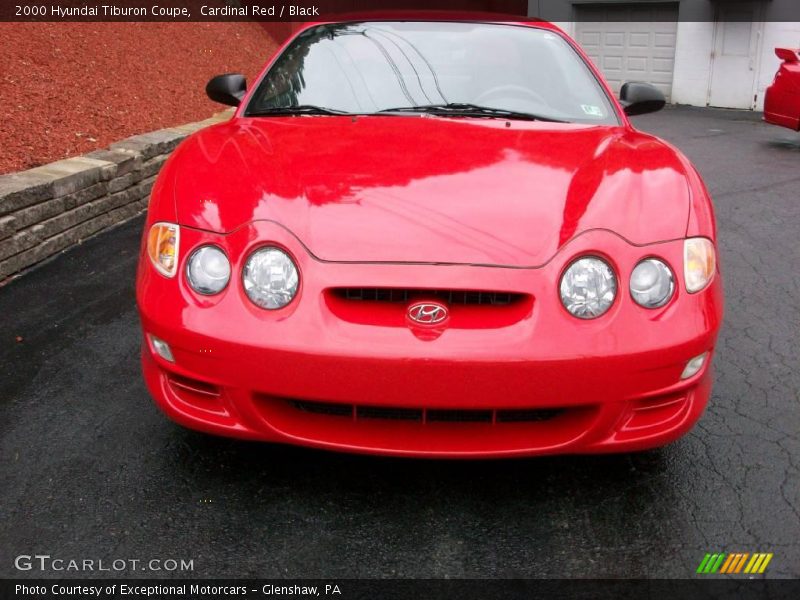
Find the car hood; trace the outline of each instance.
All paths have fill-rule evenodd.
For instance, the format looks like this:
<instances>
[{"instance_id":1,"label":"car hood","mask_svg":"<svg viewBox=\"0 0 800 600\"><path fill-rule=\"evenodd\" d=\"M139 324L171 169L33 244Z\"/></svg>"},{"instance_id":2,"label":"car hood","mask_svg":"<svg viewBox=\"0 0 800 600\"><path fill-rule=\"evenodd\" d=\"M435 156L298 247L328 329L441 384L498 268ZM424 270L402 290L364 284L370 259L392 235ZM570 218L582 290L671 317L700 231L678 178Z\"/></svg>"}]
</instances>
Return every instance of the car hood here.
<instances>
[{"instance_id":1,"label":"car hood","mask_svg":"<svg viewBox=\"0 0 800 600\"><path fill-rule=\"evenodd\" d=\"M547 262L568 241L586 230L606 229L638 245L684 237L690 204L686 160L659 139L627 128L538 122L408 116L322 117L238 118L203 131L186 140L177 152L172 165L179 224L226 234L255 220L273 220L292 232L315 257L326 261L458 263L537 267Z\"/></svg>"}]
</instances>

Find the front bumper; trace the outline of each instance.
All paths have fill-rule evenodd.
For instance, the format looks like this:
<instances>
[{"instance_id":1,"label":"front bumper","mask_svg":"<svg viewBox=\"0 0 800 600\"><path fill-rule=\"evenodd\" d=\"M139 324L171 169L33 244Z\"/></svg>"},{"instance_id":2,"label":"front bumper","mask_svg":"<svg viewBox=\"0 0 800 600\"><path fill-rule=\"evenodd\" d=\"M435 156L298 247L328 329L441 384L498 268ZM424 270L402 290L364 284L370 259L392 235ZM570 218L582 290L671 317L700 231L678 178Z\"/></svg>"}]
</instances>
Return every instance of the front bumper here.
<instances>
[{"instance_id":1,"label":"front bumper","mask_svg":"<svg viewBox=\"0 0 800 600\"><path fill-rule=\"evenodd\" d=\"M185 426L217 434L356 452L445 457L511 456L639 450L668 443L688 431L703 412L711 387L710 358L700 372L685 381L679 378L688 360L713 349L722 316L722 295L719 275L702 293L686 294L682 279L682 240L637 248L610 232L592 231L575 238L543 267L526 269L478 266L326 263L315 259L291 233L274 223L258 222L224 236L182 228L180 274L170 281L155 272L144 257L140 265L137 295L144 332L166 341L173 351L174 364L161 359L146 340L142 352L145 379L155 400L168 416ZM440 330L409 327L402 308L381 303L345 302L329 293L333 287L366 287L485 290L526 294L526 300L503 311L483 306L452 306L449 324ZM618 297L610 311L592 322L571 317L560 304L557 284L563 269L577 256L601 253L611 262L621 281ZM263 243L265 239L290 251L301 270L301 288L292 304L278 311L265 311L249 303L238 277L246 257ZM216 297L201 297L190 291L183 276L184 260L201 243L218 243L234 261L230 286ZM677 280L675 297L662 309L646 310L636 305L625 292L634 264L646 256L660 256L673 266Z\"/></svg>"}]
</instances>

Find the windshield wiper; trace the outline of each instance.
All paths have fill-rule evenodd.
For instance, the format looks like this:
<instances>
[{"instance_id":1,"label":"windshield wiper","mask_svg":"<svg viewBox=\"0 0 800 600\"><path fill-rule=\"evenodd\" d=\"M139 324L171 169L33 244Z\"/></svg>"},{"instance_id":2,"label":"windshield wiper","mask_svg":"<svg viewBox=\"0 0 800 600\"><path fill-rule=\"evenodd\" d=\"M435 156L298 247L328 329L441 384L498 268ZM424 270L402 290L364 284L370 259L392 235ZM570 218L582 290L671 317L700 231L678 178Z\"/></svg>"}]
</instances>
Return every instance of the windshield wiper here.
<instances>
[{"instance_id":1,"label":"windshield wiper","mask_svg":"<svg viewBox=\"0 0 800 600\"><path fill-rule=\"evenodd\" d=\"M563 120L525 112L482 106L469 103L449 103L445 104L436 104L400 107L381 110L379 113L408 112L475 117L501 118L555 122L563 123Z\"/></svg>"},{"instance_id":2,"label":"windshield wiper","mask_svg":"<svg viewBox=\"0 0 800 600\"><path fill-rule=\"evenodd\" d=\"M298 106L276 107L270 107L252 110L247 112L245 116L285 116L308 115L347 115L352 114L345 111L314 105L296 105Z\"/></svg>"}]
</instances>

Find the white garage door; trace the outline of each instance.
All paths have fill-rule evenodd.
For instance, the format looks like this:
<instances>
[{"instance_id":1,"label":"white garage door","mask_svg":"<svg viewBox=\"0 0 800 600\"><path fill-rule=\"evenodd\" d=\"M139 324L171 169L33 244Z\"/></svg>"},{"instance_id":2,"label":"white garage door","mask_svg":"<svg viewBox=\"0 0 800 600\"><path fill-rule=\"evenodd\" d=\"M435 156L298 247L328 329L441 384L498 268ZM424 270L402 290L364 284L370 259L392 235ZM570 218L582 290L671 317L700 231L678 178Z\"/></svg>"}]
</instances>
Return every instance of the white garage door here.
<instances>
[{"instance_id":1,"label":"white garage door","mask_svg":"<svg viewBox=\"0 0 800 600\"><path fill-rule=\"evenodd\" d=\"M576 39L602 71L616 93L625 81L644 81L654 84L670 99L673 76L678 14L678 3L659 3L655 4L595 4L575 6L575 21Z\"/></svg>"}]
</instances>

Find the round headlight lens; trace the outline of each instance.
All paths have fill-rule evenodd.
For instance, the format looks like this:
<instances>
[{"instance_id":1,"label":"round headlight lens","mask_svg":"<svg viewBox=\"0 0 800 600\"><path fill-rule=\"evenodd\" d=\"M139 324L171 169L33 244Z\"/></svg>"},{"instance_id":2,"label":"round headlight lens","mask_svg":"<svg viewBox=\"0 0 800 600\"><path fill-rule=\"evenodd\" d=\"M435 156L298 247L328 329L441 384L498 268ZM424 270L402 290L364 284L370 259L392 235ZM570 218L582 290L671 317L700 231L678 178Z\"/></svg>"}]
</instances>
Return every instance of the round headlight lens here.
<instances>
[{"instance_id":1,"label":"round headlight lens","mask_svg":"<svg viewBox=\"0 0 800 600\"><path fill-rule=\"evenodd\" d=\"M249 298L257 305L266 309L278 309L287 305L294 297L298 289L299 277L297 269L291 258L283 251L274 247L267 247L256 251L248 259L243 272L243 279L245 291Z\"/></svg>"},{"instance_id":2,"label":"round headlight lens","mask_svg":"<svg viewBox=\"0 0 800 600\"><path fill-rule=\"evenodd\" d=\"M632 272L630 280L630 292L635 302L646 308L657 308L665 305L672 296L675 287L673 274L668 266L658 259L651 258L640 261Z\"/></svg>"},{"instance_id":3,"label":"round headlight lens","mask_svg":"<svg viewBox=\"0 0 800 600\"><path fill-rule=\"evenodd\" d=\"M599 317L611 307L616 296L617 284L613 269L604 261L595 257L584 257L573 262L563 275L560 284L560 294L563 305L573 316L584 319L591 319Z\"/></svg>"},{"instance_id":4,"label":"round headlight lens","mask_svg":"<svg viewBox=\"0 0 800 600\"><path fill-rule=\"evenodd\" d=\"M201 294L212 295L221 292L227 285L230 277L231 269L230 263L224 252L216 246L209 245L198 248L190 257L187 264L187 279L192 289Z\"/></svg>"}]
</instances>

